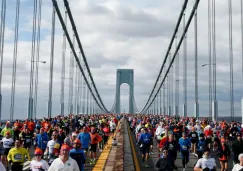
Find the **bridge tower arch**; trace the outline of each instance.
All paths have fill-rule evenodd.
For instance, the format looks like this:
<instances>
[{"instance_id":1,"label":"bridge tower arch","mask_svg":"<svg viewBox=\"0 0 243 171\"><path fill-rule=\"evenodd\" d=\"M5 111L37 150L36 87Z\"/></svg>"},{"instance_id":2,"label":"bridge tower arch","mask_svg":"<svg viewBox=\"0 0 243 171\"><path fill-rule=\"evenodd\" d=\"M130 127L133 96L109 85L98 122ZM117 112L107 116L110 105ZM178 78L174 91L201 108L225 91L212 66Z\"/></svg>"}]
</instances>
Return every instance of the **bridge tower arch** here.
<instances>
[{"instance_id":1,"label":"bridge tower arch","mask_svg":"<svg viewBox=\"0 0 243 171\"><path fill-rule=\"evenodd\" d=\"M118 115L120 112L120 88L123 83L127 83L129 86L129 113L134 113L134 80L134 74L133 69L117 69L116 86L116 98L115 111Z\"/></svg>"}]
</instances>

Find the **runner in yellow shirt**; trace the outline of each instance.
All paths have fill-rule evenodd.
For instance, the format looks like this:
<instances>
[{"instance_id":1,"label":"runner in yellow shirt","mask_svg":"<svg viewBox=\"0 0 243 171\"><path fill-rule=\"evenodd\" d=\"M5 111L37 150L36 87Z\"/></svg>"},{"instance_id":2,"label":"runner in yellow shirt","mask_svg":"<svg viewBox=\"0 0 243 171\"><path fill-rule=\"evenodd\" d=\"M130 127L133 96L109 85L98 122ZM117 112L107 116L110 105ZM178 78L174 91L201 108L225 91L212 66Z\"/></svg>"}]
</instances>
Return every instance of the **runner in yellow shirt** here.
<instances>
[{"instance_id":1,"label":"runner in yellow shirt","mask_svg":"<svg viewBox=\"0 0 243 171\"><path fill-rule=\"evenodd\" d=\"M25 148L21 147L22 141L18 139L16 139L15 143L15 147L10 150L7 157L8 161L10 164L12 169L10 170L15 171L21 171L23 170L23 166L26 159L27 157L27 160L30 160L30 156L28 151Z\"/></svg>"}]
</instances>

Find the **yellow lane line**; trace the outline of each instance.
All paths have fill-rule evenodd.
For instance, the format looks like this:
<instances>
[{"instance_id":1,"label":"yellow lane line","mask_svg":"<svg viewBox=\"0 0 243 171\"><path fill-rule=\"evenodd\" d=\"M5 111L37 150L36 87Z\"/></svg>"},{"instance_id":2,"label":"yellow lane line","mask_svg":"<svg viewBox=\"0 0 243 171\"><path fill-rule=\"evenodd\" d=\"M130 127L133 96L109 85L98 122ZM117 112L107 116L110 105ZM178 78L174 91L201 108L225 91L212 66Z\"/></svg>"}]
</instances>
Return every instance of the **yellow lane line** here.
<instances>
[{"instance_id":1,"label":"yellow lane line","mask_svg":"<svg viewBox=\"0 0 243 171\"><path fill-rule=\"evenodd\" d=\"M132 149L132 153L133 159L135 165L135 169L136 171L140 171L140 166L139 165L137 156L134 145L131 134L130 128L127 120L126 119L127 124L127 128L129 137L130 143Z\"/></svg>"},{"instance_id":2,"label":"yellow lane line","mask_svg":"<svg viewBox=\"0 0 243 171\"><path fill-rule=\"evenodd\" d=\"M112 137L116 137L117 131L118 130L120 126L120 122L119 122L113 135L114 136L110 136L107 142L107 143L104 148L100 156L95 165L93 169L93 171L99 171L104 170L105 166L111 150L112 144L112 139L113 141Z\"/></svg>"}]
</instances>

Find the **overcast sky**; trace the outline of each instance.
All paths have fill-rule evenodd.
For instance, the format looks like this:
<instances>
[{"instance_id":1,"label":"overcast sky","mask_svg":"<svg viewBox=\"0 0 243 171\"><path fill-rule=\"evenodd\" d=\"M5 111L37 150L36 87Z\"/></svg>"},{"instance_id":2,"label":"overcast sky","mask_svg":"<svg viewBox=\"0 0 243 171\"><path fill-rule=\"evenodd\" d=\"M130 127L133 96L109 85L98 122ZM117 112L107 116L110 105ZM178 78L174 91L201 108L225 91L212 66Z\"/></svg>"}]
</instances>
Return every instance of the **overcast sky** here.
<instances>
[{"instance_id":1,"label":"overcast sky","mask_svg":"<svg viewBox=\"0 0 243 171\"><path fill-rule=\"evenodd\" d=\"M122 68L134 69L135 98L138 109L141 110L145 104L151 91L161 66L179 15L183 1L181 0L155 0L151 1L145 0L70 0L70 5L77 28L95 83L107 109L111 108L115 99L116 77L116 70ZM19 118L25 118L27 115L27 107L29 91L29 80L31 53L32 19L33 15L33 0L21 0L18 52L17 67L17 72L14 119ZM228 1L224 0L216 0L216 12L217 88L217 96L219 104L219 115L224 116L230 115L229 72L229 68L228 9ZM37 117L47 116L47 112L50 54L51 23L52 5L51 1L43 0L40 54L40 60L46 60L47 64L40 64ZM208 31L207 0L202 0L199 5L198 14L198 42L199 72L199 93L200 115L204 116L208 116L208 67L201 67L202 64L208 63ZM14 28L16 0L7 0L6 30L5 35L2 88L3 98L2 119L9 119L10 106L13 53ZM241 49L240 4L240 0L233 0L233 39L234 61L234 84L235 106L235 115L240 115L240 101L243 94L242 87ZM62 32L60 23L58 18L56 18L55 52L54 67L53 100L53 115L60 114L61 63L62 47ZM194 90L194 23L192 22L188 35L188 115L193 116ZM128 110L128 99L129 89L128 85L123 84L121 87L121 110ZM179 52L180 66L180 113L182 113L183 95L183 89L182 82L183 76L182 67L183 47ZM66 78L69 78L69 71L70 49L67 45L66 58ZM67 114L68 87L68 79L66 79L65 96L65 110ZM195 0L189 0L186 18L188 18ZM57 0L63 14L63 4L62 0ZM181 38L182 26L181 25L177 36ZM70 23L68 23L69 32L71 36ZM175 49L175 43L172 49L172 55Z\"/></svg>"}]
</instances>

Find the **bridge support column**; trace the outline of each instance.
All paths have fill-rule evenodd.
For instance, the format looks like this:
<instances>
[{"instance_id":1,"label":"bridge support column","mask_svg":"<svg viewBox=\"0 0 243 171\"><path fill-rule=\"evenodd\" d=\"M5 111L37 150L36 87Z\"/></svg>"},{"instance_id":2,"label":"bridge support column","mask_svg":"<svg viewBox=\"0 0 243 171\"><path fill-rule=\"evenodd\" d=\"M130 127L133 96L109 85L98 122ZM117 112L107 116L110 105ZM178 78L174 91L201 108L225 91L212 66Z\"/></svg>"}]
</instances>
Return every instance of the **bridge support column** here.
<instances>
[{"instance_id":1,"label":"bridge support column","mask_svg":"<svg viewBox=\"0 0 243 171\"><path fill-rule=\"evenodd\" d=\"M186 117L187 117L187 104L184 104L183 107L183 116Z\"/></svg>"},{"instance_id":2,"label":"bridge support column","mask_svg":"<svg viewBox=\"0 0 243 171\"><path fill-rule=\"evenodd\" d=\"M28 119L31 119L33 116L33 98L31 98L33 97L29 98L28 112ZM12 117L12 119L13 119L13 118Z\"/></svg>"},{"instance_id":3,"label":"bridge support column","mask_svg":"<svg viewBox=\"0 0 243 171\"><path fill-rule=\"evenodd\" d=\"M61 105L61 115L64 115L64 102L62 102Z\"/></svg>"},{"instance_id":4,"label":"bridge support column","mask_svg":"<svg viewBox=\"0 0 243 171\"><path fill-rule=\"evenodd\" d=\"M243 123L243 96L241 100L241 105L242 117L242 122L240 123Z\"/></svg>"},{"instance_id":5,"label":"bridge support column","mask_svg":"<svg viewBox=\"0 0 243 171\"><path fill-rule=\"evenodd\" d=\"M178 116L179 114L179 107L178 106L174 106L175 115Z\"/></svg>"},{"instance_id":6,"label":"bridge support column","mask_svg":"<svg viewBox=\"0 0 243 171\"><path fill-rule=\"evenodd\" d=\"M171 116L171 111L172 113L171 107L170 105L168 108L168 115Z\"/></svg>"},{"instance_id":7,"label":"bridge support column","mask_svg":"<svg viewBox=\"0 0 243 171\"><path fill-rule=\"evenodd\" d=\"M217 100L213 100L212 103L212 121L217 121L218 117L218 104Z\"/></svg>"},{"instance_id":8,"label":"bridge support column","mask_svg":"<svg viewBox=\"0 0 243 171\"><path fill-rule=\"evenodd\" d=\"M199 104L200 103L196 102L194 104L194 118L195 116L198 120L199 116Z\"/></svg>"}]
</instances>

